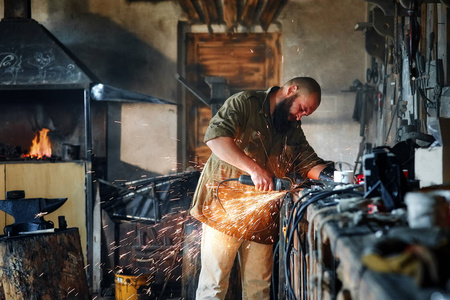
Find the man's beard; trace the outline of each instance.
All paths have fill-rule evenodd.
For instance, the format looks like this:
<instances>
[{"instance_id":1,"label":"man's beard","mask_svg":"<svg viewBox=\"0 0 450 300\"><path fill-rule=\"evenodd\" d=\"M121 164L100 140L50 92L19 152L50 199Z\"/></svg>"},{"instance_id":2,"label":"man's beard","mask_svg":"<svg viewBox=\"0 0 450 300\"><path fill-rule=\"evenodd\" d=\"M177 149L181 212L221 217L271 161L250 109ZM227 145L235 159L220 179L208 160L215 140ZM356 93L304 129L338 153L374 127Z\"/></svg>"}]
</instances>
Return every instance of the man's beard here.
<instances>
[{"instance_id":1,"label":"man's beard","mask_svg":"<svg viewBox=\"0 0 450 300\"><path fill-rule=\"evenodd\" d=\"M273 121L274 127L278 133L279 133L283 134L287 132L290 126L290 122L288 118L290 109L296 97L296 95L292 96L284 99L276 105L273 115Z\"/></svg>"}]
</instances>

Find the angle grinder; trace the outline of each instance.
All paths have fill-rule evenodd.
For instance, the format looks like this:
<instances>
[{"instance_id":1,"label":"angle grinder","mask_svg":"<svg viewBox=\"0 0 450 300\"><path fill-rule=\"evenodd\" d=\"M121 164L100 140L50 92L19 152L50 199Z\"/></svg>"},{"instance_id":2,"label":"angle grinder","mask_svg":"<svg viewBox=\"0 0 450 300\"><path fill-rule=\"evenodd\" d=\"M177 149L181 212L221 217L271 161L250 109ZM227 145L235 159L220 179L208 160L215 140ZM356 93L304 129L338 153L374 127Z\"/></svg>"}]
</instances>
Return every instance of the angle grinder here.
<instances>
[{"instance_id":1,"label":"angle grinder","mask_svg":"<svg viewBox=\"0 0 450 300\"><path fill-rule=\"evenodd\" d=\"M274 189L276 191L280 191L289 190L291 187L291 180L286 178L278 178L274 177L273 179ZM238 180L240 184L250 185L254 185L253 180L252 182L251 176L247 175L241 175Z\"/></svg>"}]
</instances>

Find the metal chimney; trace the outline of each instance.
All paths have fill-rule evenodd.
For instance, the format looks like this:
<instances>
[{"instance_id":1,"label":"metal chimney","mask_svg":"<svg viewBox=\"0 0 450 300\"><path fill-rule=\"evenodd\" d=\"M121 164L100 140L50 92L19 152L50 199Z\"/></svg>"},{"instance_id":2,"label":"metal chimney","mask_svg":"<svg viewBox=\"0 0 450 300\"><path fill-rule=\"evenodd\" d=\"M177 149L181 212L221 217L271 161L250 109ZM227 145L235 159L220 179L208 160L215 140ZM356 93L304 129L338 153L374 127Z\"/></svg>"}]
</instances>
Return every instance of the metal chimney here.
<instances>
[{"instance_id":1,"label":"metal chimney","mask_svg":"<svg viewBox=\"0 0 450 300\"><path fill-rule=\"evenodd\" d=\"M30 19L31 17L31 0L4 0L4 18L7 19Z\"/></svg>"}]
</instances>

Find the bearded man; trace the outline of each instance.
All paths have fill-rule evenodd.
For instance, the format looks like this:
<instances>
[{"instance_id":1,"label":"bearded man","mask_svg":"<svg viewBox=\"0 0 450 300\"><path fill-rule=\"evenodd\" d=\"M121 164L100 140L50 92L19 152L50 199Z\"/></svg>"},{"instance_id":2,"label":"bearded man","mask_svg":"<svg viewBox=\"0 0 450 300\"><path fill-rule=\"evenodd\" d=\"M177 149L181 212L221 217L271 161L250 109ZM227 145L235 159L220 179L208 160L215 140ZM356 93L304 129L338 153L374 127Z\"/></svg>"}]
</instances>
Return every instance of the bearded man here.
<instances>
[{"instance_id":1,"label":"bearded man","mask_svg":"<svg viewBox=\"0 0 450 300\"><path fill-rule=\"evenodd\" d=\"M242 283L242 299L270 299L270 288L273 260L273 242L277 240L279 201L259 207L257 212L246 219L231 215L231 211L224 206L225 197L227 201L241 202L234 188L220 200L215 187L225 180L249 174L261 198L274 189L273 177L283 178L290 174L299 174L301 178L332 180L333 168L317 155L307 141L301 126L301 117L310 115L319 107L321 100L321 87L315 80L309 77L297 77L290 80L281 87L276 86L264 91L244 91L229 97L210 122L204 140L212 153L204 167L194 197L190 214L203 223L201 250L201 269L196 299L224 299L227 291L230 274L236 255L239 259ZM246 204L241 207L251 206Z\"/></svg>"}]
</instances>

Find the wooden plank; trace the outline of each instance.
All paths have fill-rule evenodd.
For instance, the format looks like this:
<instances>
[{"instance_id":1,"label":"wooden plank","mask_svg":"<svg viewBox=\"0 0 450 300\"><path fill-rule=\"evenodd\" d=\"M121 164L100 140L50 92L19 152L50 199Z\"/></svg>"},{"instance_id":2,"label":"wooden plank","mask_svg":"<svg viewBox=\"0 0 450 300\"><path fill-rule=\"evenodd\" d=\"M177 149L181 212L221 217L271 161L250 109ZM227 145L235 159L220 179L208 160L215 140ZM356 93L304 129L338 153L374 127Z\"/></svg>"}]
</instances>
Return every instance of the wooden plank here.
<instances>
[{"instance_id":1,"label":"wooden plank","mask_svg":"<svg viewBox=\"0 0 450 300\"><path fill-rule=\"evenodd\" d=\"M262 27L264 31L267 31L270 25L282 9L286 3L288 1L284 0L267 0L267 1L260 15L259 19Z\"/></svg>"},{"instance_id":2,"label":"wooden plank","mask_svg":"<svg viewBox=\"0 0 450 300\"><path fill-rule=\"evenodd\" d=\"M237 26L237 0L224 0L224 6L223 4L224 10L223 8L224 21L226 25L227 31L228 32L232 31L233 28Z\"/></svg>"},{"instance_id":3,"label":"wooden plank","mask_svg":"<svg viewBox=\"0 0 450 300\"><path fill-rule=\"evenodd\" d=\"M281 54L280 44L277 40L280 38L280 34L247 34L233 35L232 38L217 34L211 37L207 34L197 34L196 62L197 66L201 67L200 73L204 76L221 76L227 78L231 88L231 93L246 89L265 89L270 86L279 84L279 74L278 70L281 59ZM205 93L208 93L207 85L203 85L206 89ZM223 65L224 58L228 63Z\"/></svg>"},{"instance_id":4,"label":"wooden plank","mask_svg":"<svg viewBox=\"0 0 450 300\"><path fill-rule=\"evenodd\" d=\"M252 26L255 18L256 9L258 4L258 0L247 0L247 1L243 9L242 18L242 20L241 21L244 26L248 27Z\"/></svg>"},{"instance_id":5,"label":"wooden plank","mask_svg":"<svg viewBox=\"0 0 450 300\"><path fill-rule=\"evenodd\" d=\"M192 22L197 22L201 19L200 18L191 0L178 0L178 2L183 10L188 16L189 21Z\"/></svg>"}]
</instances>

